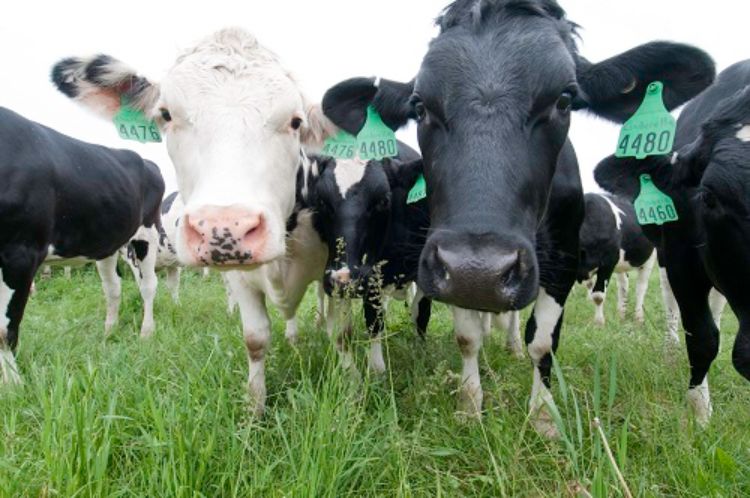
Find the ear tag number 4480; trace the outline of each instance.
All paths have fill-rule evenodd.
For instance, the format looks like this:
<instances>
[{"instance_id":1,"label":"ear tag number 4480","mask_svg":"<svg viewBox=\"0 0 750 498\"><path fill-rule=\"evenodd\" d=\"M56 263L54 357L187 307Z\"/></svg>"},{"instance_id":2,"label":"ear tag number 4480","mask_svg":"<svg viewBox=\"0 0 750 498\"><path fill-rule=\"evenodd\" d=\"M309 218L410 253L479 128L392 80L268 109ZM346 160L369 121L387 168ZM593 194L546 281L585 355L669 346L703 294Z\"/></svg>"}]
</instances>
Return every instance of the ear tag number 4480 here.
<instances>
[{"instance_id":1,"label":"ear tag number 4480","mask_svg":"<svg viewBox=\"0 0 750 498\"><path fill-rule=\"evenodd\" d=\"M351 159L356 156L363 160L378 160L388 157L397 157L398 149L395 133L384 122L373 106L368 106L365 124L356 137L342 130L334 136L326 140L322 150L323 154L342 159Z\"/></svg>"},{"instance_id":2,"label":"ear tag number 4480","mask_svg":"<svg viewBox=\"0 0 750 498\"><path fill-rule=\"evenodd\" d=\"M670 153L673 147L676 127L676 121L666 108L663 102L663 84L657 81L649 84L643 101L636 112L622 127L615 156L619 158L628 157L634 157L638 159L643 159L651 155L662 155Z\"/></svg>"},{"instance_id":3,"label":"ear tag number 4480","mask_svg":"<svg viewBox=\"0 0 750 498\"><path fill-rule=\"evenodd\" d=\"M142 143L162 141L158 127L153 120L149 120L143 112L129 105L126 99L122 97L120 109L113 119L115 125L119 135L122 139L138 141Z\"/></svg>"}]
</instances>

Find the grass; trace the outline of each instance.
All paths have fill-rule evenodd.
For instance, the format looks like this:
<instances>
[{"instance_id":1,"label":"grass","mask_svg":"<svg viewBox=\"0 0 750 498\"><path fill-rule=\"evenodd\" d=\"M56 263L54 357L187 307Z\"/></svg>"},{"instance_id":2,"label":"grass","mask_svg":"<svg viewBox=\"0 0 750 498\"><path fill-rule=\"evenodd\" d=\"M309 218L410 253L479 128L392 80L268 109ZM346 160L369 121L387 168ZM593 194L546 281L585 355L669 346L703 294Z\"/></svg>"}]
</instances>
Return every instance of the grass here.
<instances>
[{"instance_id":1,"label":"grass","mask_svg":"<svg viewBox=\"0 0 750 498\"><path fill-rule=\"evenodd\" d=\"M22 330L18 361L25 382L19 389L0 388L0 496L134 497L302 496L306 497L427 496L624 496L592 422L598 416L617 462L634 496L750 496L750 386L732 368L729 354L737 324L730 312L725 313L722 351L710 374L715 416L706 431L696 427L684 403L688 369L684 347L671 352L663 348L664 324L656 278L648 293L646 327L616 317L613 291L607 303L607 328L592 325L593 309L581 287L574 290L567 309L553 388L564 438L557 442L544 441L533 432L525 416L532 376L528 360L518 361L505 351L502 332L485 342L481 362L486 411L481 424L455 416L460 361L447 308L437 305L425 344L416 339L403 303L391 303L386 344L388 374L382 378L365 377L362 387L355 390L337 366L336 355L324 332L314 326L314 297L311 291L300 310L300 343L295 349L283 339L283 322L274 314L273 346L266 363L270 406L264 419L252 420L245 412L246 361L239 317L226 314L223 288L217 274L206 280L188 271L183 277L182 304L174 305L162 285L156 303L157 332L152 340L139 340L140 299L132 280L125 281L120 324L109 338L103 337L104 299L94 270L79 270L69 282L60 276L38 282L38 291L29 304ZM361 371L365 372L366 335L358 313L359 342L356 347Z\"/></svg>"}]
</instances>

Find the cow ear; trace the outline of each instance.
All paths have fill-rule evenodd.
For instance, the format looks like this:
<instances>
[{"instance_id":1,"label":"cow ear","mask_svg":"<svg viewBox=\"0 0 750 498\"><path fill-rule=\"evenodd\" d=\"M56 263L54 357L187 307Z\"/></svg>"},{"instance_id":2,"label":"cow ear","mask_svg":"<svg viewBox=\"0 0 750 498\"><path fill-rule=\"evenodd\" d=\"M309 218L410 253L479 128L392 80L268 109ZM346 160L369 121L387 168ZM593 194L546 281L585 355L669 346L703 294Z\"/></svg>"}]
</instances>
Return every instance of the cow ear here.
<instances>
[{"instance_id":1,"label":"cow ear","mask_svg":"<svg viewBox=\"0 0 750 498\"><path fill-rule=\"evenodd\" d=\"M104 118L112 119L120 110L122 98L126 98L130 106L148 113L152 110L159 96L159 86L139 75L131 68L120 61L109 56L101 55L85 58L67 58L60 61L53 66L51 73L52 82L61 92L84 107Z\"/></svg>"},{"instance_id":2,"label":"cow ear","mask_svg":"<svg viewBox=\"0 0 750 498\"><path fill-rule=\"evenodd\" d=\"M579 56L577 63L577 76L580 92L574 103L574 109L586 109L602 117L617 122L624 122L635 113L643 99L648 85L655 81L660 81L664 84L663 99L668 110L672 110L693 98L712 83L716 74L715 64L710 56L698 48L687 45L668 42L653 42L637 47L599 63L593 64Z\"/></svg>"},{"instance_id":3,"label":"cow ear","mask_svg":"<svg viewBox=\"0 0 750 498\"><path fill-rule=\"evenodd\" d=\"M366 118L368 105L373 105L380 115L386 125L395 131L406 124L409 120L415 118L410 102L413 89L413 82L403 83L376 78L360 78L346 80L337 84L326 91L322 101L322 109L326 116L337 126L352 134L357 134L363 128Z\"/></svg>"},{"instance_id":4,"label":"cow ear","mask_svg":"<svg viewBox=\"0 0 750 498\"><path fill-rule=\"evenodd\" d=\"M388 174L390 184L392 189L399 188L411 189L418 177L423 171L423 163L421 158L416 160L410 161L388 160L388 163L384 162L384 166Z\"/></svg>"},{"instance_id":5,"label":"cow ear","mask_svg":"<svg viewBox=\"0 0 750 498\"><path fill-rule=\"evenodd\" d=\"M625 198L633 202L640 192L640 175L645 174L651 175L654 184L661 189L670 189L673 182L673 171L669 156L651 156L641 160L629 157L623 158L618 158L613 155L602 160L596 167L594 171L594 178L598 185L604 190L615 195Z\"/></svg>"}]
</instances>

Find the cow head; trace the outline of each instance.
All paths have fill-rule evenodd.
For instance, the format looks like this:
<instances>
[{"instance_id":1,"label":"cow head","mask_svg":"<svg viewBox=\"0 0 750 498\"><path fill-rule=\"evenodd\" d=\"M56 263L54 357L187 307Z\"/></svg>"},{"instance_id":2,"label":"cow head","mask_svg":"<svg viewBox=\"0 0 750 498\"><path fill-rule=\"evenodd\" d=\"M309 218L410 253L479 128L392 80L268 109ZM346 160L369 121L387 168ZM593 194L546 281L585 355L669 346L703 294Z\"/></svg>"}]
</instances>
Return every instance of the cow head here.
<instances>
[{"instance_id":1,"label":"cow head","mask_svg":"<svg viewBox=\"0 0 750 498\"><path fill-rule=\"evenodd\" d=\"M735 305L742 300L750 303L745 282L750 276L742 272L750 266L750 256L746 249L750 244L750 86L740 85L742 89L719 102L706 102L713 111L702 122L697 139L681 148L673 156L653 156L643 160L609 157L602 161L595 170L595 179L604 189L634 200L640 192L639 175L649 174L658 188L672 198L680 219L660 229L648 226L650 236L658 236L657 230L680 230L681 242L700 248L714 281Z\"/></svg>"},{"instance_id":2,"label":"cow head","mask_svg":"<svg viewBox=\"0 0 750 498\"><path fill-rule=\"evenodd\" d=\"M324 113L345 130L355 133L364 124L367 104L373 104L387 125L398 128L410 120L416 120L429 196L432 230L421 256L418 283L428 296L463 307L499 311L522 308L535 298L538 287L538 262L535 253L536 233L543 217L560 154L566 142L572 110L586 108L606 118L623 121L636 110L650 81L664 81L666 106L674 108L706 87L714 77L714 64L706 54L692 47L669 43L647 44L595 65L579 56L574 39L575 25L567 20L562 9L553 0L456 0L439 18L440 33L431 43L415 80L405 83L363 78L349 79L328 90L323 102Z\"/></svg>"},{"instance_id":3,"label":"cow head","mask_svg":"<svg viewBox=\"0 0 750 498\"><path fill-rule=\"evenodd\" d=\"M133 69L106 55L61 60L52 69L53 83L68 97L108 118L112 118L119 110L123 98L157 122L166 138L168 152L175 166L179 190L186 207L175 240L178 256L183 264L202 266L251 267L275 259L285 253L285 223L294 206L296 171L300 163L300 149L303 143L320 143L331 130L331 125L316 108L307 103L294 80L271 51L260 45L253 36L239 29L225 29L214 34L180 56L164 78L157 84L137 74Z\"/></svg>"},{"instance_id":4,"label":"cow head","mask_svg":"<svg viewBox=\"0 0 750 498\"><path fill-rule=\"evenodd\" d=\"M421 171L421 160L407 162L397 159L372 160L319 158L314 168L318 168L320 174L311 187L311 203L315 206L319 229L328 246L328 260L325 273L324 286L327 293L341 292L361 296L367 289L369 278L383 261L383 246L389 242L388 236L400 237L404 234L392 234L392 222L395 217L404 217L408 192Z\"/></svg>"}]
</instances>

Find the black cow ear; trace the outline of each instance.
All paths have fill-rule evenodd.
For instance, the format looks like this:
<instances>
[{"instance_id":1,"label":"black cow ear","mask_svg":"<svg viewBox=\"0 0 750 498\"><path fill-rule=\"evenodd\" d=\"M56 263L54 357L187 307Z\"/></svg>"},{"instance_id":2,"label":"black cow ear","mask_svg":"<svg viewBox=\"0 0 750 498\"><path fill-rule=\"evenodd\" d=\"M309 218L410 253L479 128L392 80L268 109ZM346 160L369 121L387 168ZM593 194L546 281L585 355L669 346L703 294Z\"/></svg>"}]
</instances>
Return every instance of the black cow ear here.
<instances>
[{"instance_id":1,"label":"black cow ear","mask_svg":"<svg viewBox=\"0 0 750 498\"><path fill-rule=\"evenodd\" d=\"M651 156L641 160L632 157L618 158L613 155L602 160L596 167L594 171L594 179L603 190L634 202L640 191L640 175L645 174L651 175L654 183L658 188L670 189L673 182L673 168L671 164L670 156Z\"/></svg>"},{"instance_id":2,"label":"black cow ear","mask_svg":"<svg viewBox=\"0 0 750 498\"><path fill-rule=\"evenodd\" d=\"M388 174L390 184L392 188L398 187L411 189L418 177L423 171L423 163L421 158L416 160L404 162L404 161L395 160L389 161L386 170Z\"/></svg>"},{"instance_id":3,"label":"black cow ear","mask_svg":"<svg viewBox=\"0 0 750 498\"><path fill-rule=\"evenodd\" d=\"M673 154L671 162L675 168L675 179L682 185L686 187L694 187L700 184L702 178L711 156L711 146L702 133L698 138L691 143L683 147L678 151Z\"/></svg>"},{"instance_id":4,"label":"black cow ear","mask_svg":"<svg viewBox=\"0 0 750 498\"><path fill-rule=\"evenodd\" d=\"M664 84L663 99L668 110L672 110L693 98L713 82L716 74L715 64L712 58L704 51L693 46L668 42L652 42L634 48L595 65L580 56L577 61L577 76L580 92L574 103L574 109L586 109L602 117L617 122L624 122L635 113L643 99L648 85L654 81L660 81Z\"/></svg>"},{"instance_id":5,"label":"black cow ear","mask_svg":"<svg viewBox=\"0 0 750 498\"><path fill-rule=\"evenodd\" d=\"M410 100L413 90L413 82L403 83L381 79L360 77L346 80L337 84L326 91L322 101L322 108L325 115L337 126L352 134L357 134L363 128L366 118L368 105L373 105L380 115L386 125L395 131L406 124L409 120L414 118Z\"/></svg>"}]
</instances>

